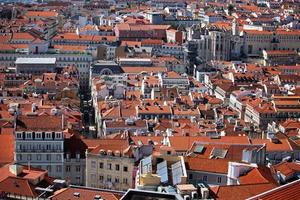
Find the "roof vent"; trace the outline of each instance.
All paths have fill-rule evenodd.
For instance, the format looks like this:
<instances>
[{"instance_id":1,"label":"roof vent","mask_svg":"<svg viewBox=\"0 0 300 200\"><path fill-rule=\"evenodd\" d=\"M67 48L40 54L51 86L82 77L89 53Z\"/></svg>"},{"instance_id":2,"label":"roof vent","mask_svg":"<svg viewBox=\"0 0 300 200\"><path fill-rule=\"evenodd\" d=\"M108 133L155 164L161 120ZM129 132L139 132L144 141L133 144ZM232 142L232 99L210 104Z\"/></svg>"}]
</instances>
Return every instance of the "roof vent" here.
<instances>
[{"instance_id":1,"label":"roof vent","mask_svg":"<svg viewBox=\"0 0 300 200\"><path fill-rule=\"evenodd\" d=\"M129 118L125 120L125 124L128 125L134 125L135 124L134 119Z\"/></svg>"},{"instance_id":2,"label":"roof vent","mask_svg":"<svg viewBox=\"0 0 300 200\"><path fill-rule=\"evenodd\" d=\"M221 136L217 135L214 135L209 138L211 139L221 139Z\"/></svg>"},{"instance_id":3,"label":"roof vent","mask_svg":"<svg viewBox=\"0 0 300 200\"><path fill-rule=\"evenodd\" d=\"M272 139L271 137L271 142L275 144L279 144L280 142L280 141L277 137L273 137Z\"/></svg>"},{"instance_id":4,"label":"roof vent","mask_svg":"<svg viewBox=\"0 0 300 200\"><path fill-rule=\"evenodd\" d=\"M102 200L101 195L95 195L94 198L94 200L101 200L101 198Z\"/></svg>"},{"instance_id":5,"label":"roof vent","mask_svg":"<svg viewBox=\"0 0 300 200\"><path fill-rule=\"evenodd\" d=\"M76 192L72 194L74 195L72 196L76 197L80 197L80 193L78 192Z\"/></svg>"}]
</instances>

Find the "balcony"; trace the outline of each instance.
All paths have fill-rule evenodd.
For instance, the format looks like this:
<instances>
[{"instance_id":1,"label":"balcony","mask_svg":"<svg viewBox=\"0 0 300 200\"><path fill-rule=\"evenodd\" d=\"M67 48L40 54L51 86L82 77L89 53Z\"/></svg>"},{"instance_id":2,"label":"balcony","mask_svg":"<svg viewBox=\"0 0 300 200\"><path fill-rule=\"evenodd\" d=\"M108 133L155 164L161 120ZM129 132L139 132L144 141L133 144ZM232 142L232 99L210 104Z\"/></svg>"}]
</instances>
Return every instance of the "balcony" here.
<instances>
[{"instance_id":1,"label":"balcony","mask_svg":"<svg viewBox=\"0 0 300 200\"><path fill-rule=\"evenodd\" d=\"M271 43L280 43L280 41L278 39L274 38L271 40Z\"/></svg>"},{"instance_id":2,"label":"balcony","mask_svg":"<svg viewBox=\"0 0 300 200\"><path fill-rule=\"evenodd\" d=\"M16 152L23 153L62 153L63 151L64 150L56 149L16 149Z\"/></svg>"}]
</instances>

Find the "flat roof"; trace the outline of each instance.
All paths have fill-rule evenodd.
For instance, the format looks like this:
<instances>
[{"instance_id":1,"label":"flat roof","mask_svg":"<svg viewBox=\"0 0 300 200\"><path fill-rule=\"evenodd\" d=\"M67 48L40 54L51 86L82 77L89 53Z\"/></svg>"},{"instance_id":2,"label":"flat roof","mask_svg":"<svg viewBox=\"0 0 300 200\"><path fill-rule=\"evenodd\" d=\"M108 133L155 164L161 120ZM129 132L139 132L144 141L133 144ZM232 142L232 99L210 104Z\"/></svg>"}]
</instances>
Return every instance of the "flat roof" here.
<instances>
[{"instance_id":1,"label":"flat roof","mask_svg":"<svg viewBox=\"0 0 300 200\"><path fill-rule=\"evenodd\" d=\"M15 62L15 64L56 64L56 58L17 58Z\"/></svg>"},{"instance_id":2,"label":"flat roof","mask_svg":"<svg viewBox=\"0 0 300 200\"><path fill-rule=\"evenodd\" d=\"M119 58L120 63L121 62L128 61L134 61L138 62L145 61L143 62L147 61L145 62L151 62L151 58Z\"/></svg>"}]
</instances>

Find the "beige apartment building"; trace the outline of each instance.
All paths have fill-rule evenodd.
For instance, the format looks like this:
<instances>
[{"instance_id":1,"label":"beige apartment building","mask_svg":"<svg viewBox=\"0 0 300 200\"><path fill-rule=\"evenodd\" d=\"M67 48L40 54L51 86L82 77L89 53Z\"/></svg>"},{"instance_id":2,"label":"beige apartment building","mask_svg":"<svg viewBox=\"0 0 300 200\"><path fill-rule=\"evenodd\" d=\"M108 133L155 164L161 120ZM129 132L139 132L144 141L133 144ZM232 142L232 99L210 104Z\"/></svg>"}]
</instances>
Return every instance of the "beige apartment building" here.
<instances>
[{"instance_id":1,"label":"beige apartment building","mask_svg":"<svg viewBox=\"0 0 300 200\"><path fill-rule=\"evenodd\" d=\"M121 139L102 139L98 146L92 149L86 151L86 186L90 187L94 187L104 189L110 189L114 190L125 191L130 188L134 188L135 179L136 175L137 168L135 164L138 160L147 155L151 155L153 147L151 145L147 145L137 146L129 145L127 140Z\"/></svg>"}]
</instances>

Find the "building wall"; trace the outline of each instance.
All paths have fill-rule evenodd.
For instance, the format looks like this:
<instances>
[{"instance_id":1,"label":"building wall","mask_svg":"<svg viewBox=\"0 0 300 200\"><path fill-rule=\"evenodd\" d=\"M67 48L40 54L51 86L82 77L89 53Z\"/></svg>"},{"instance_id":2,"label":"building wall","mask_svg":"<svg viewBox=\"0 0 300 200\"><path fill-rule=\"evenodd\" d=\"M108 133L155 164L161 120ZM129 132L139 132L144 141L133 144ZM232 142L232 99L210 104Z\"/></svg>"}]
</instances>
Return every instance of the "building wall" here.
<instances>
[{"instance_id":1,"label":"building wall","mask_svg":"<svg viewBox=\"0 0 300 200\"><path fill-rule=\"evenodd\" d=\"M36 133L32 132L23 132L15 131L16 140L15 141L15 161L20 164L26 165L30 165L36 167L48 170L49 175L58 178L64 178L63 171L63 156L64 152L63 133L61 132L47 132L42 135L49 133L52 137L48 139L44 136L40 139L35 136L37 132ZM27 138L27 134L31 134L33 138ZM55 136L60 133L61 137L59 139Z\"/></svg>"},{"instance_id":2,"label":"building wall","mask_svg":"<svg viewBox=\"0 0 300 200\"><path fill-rule=\"evenodd\" d=\"M130 188L134 188L134 158L122 157L105 156L95 155L87 153L86 156L86 186L91 187L95 187L105 189L122 190L126 190ZM119 166L119 170L117 169L117 165ZM109 167L111 164L111 170Z\"/></svg>"},{"instance_id":3,"label":"building wall","mask_svg":"<svg viewBox=\"0 0 300 200\"><path fill-rule=\"evenodd\" d=\"M70 181L71 184L80 185L85 185L85 166L86 162L85 159L81 158L77 159L69 159L65 158L64 161L64 177L65 179Z\"/></svg>"},{"instance_id":4,"label":"building wall","mask_svg":"<svg viewBox=\"0 0 300 200\"><path fill-rule=\"evenodd\" d=\"M275 34L270 33L262 34L258 31L257 30L257 34L247 34L247 33L243 35L244 46L243 50L245 56L262 56L262 51L265 50L294 50L299 51L300 49L300 40L299 35L295 34L285 33L287 34L277 34L275 31Z\"/></svg>"},{"instance_id":5,"label":"building wall","mask_svg":"<svg viewBox=\"0 0 300 200\"><path fill-rule=\"evenodd\" d=\"M210 173L206 172L197 171L187 170L188 178L189 183L195 183L204 182L208 184L217 185L227 185L227 174Z\"/></svg>"},{"instance_id":6,"label":"building wall","mask_svg":"<svg viewBox=\"0 0 300 200\"><path fill-rule=\"evenodd\" d=\"M17 73L28 74L36 75L40 75L44 73L51 72L55 72L56 65L54 64L16 64L16 69Z\"/></svg>"}]
</instances>

